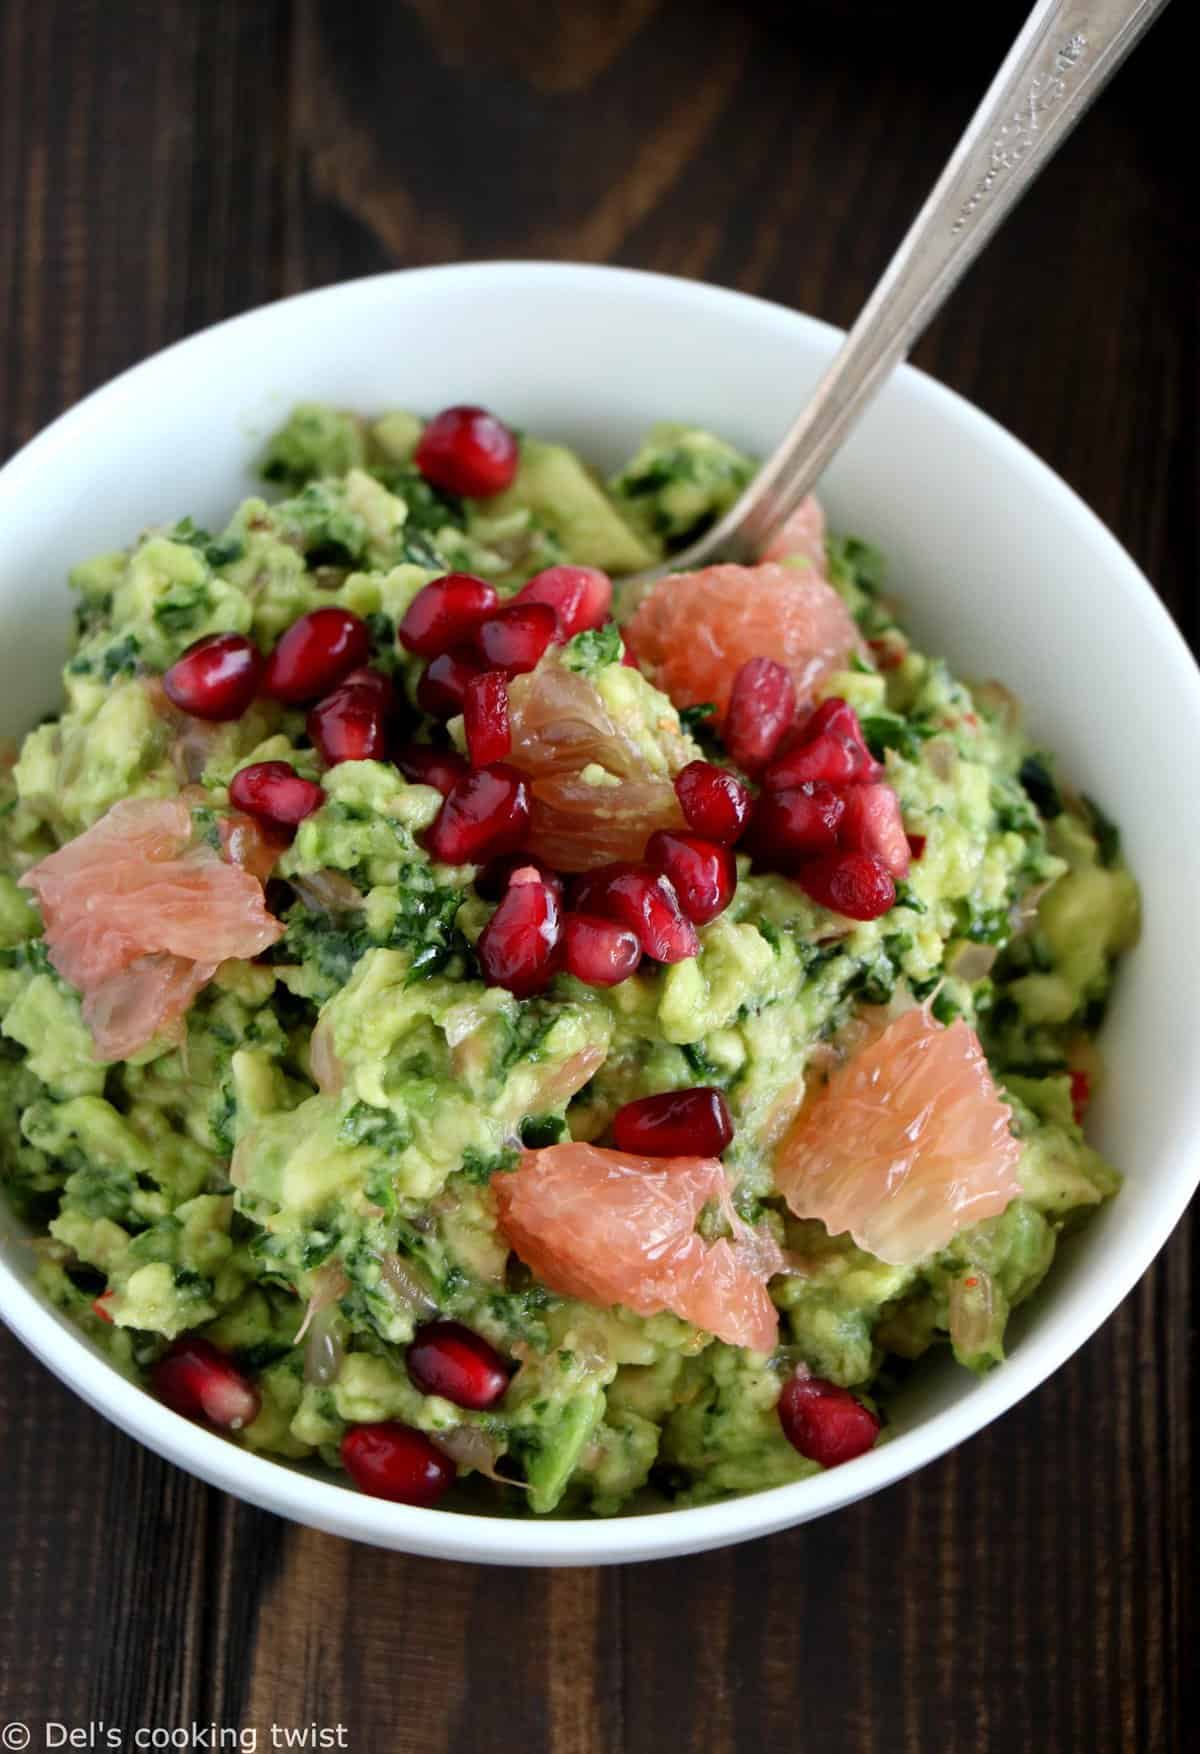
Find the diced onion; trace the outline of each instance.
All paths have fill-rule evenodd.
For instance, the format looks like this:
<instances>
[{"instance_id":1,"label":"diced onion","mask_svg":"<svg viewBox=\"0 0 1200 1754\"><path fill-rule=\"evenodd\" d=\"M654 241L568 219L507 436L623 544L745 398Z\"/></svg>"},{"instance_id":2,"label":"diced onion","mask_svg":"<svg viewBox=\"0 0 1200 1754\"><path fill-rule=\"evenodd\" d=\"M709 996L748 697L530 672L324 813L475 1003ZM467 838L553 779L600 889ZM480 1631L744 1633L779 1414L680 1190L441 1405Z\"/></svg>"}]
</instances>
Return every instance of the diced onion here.
<instances>
[{"instance_id":1,"label":"diced onion","mask_svg":"<svg viewBox=\"0 0 1200 1754\"><path fill-rule=\"evenodd\" d=\"M327 1306L312 1317L306 1344L304 1362L304 1378L307 1383L325 1387L336 1379L345 1353L344 1339L339 1315L335 1307Z\"/></svg>"},{"instance_id":2,"label":"diced onion","mask_svg":"<svg viewBox=\"0 0 1200 1754\"><path fill-rule=\"evenodd\" d=\"M323 869L313 873L288 878L290 885L309 908L322 912L336 914L360 910L364 904L364 898L361 892L344 873L330 869Z\"/></svg>"},{"instance_id":3,"label":"diced onion","mask_svg":"<svg viewBox=\"0 0 1200 1754\"><path fill-rule=\"evenodd\" d=\"M381 1276L386 1286L401 1308L415 1315L431 1316L437 1312L437 1305L425 1284L412 1266L395 1253L389 1253L380 1257Z\"/></svg>"},{"instance_id":4,"label":"diced onion","mask_svg":"<svg viewBox=\"0 0 1200 1754\"><path fill-rule=\"evenodd\" d=\"M946 965L947 973L969 984L982 980L990 973L999 953L998 945L963 940L953 951Z\"/></svg>"},{"instance_id":5,"label":"diced onion","mask_svg":"<svg viewBox=\"0 0 1200 1754\"><path fill-rule=\"evenodd\" d=\"M349 1280L338 1262L330 1262L318 1269L314 1276L312 1289L302 1324L295 1338L294 1344L299 1344L305 1337L316 1318L336 1304L349 1288Z\"/></svg>"},{"instance_id":6,"label":"diced onion","mask_svg":"<svg viewBox=\"0 0 1200 1754\"><path fill-rule=\"evenodd\" d=\"M948 782L954 779L958 765L958 752L954 744L949 738L935 737L928 740L924 746L924 753L927 764L938 779Z\"/></svg>"},{"instance_id":7,"label":"diced onion","mask_svg":"<svg viewBox=\"0 0 1200 1754\"><path fill-rule=\"evenodd\" d=\"M990 1275L980 1268L973 1268L953 1281L949 1294L949 1331L952 1344L961 1355L970 1356L985 1351L992 1341L995 1322L995 1285Z\"/></svg>"},{"instance_id":8,"label":"diced onion","mask_svg":"<svg viewBox=\"0 0 1200 1754\"><path fill-rule=\"evenodd\" d=\"M499 1474L496 1470L496 1463L504 1452L504 1446L479 1427L464 1425L445 1431L432 1431L428 1433L431 1441L458 1466L476 1471L498 1484L528 1489L526 1483Z\"/></svg>"}]
</instances>

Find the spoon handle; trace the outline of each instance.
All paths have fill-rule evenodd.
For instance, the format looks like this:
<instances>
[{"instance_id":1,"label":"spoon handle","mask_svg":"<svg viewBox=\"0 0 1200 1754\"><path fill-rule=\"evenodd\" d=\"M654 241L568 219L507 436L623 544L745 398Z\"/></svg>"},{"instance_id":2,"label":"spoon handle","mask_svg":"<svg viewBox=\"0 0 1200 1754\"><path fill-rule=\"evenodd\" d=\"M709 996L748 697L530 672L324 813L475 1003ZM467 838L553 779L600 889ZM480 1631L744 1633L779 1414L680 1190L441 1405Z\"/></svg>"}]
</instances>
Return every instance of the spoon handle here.
<instances>
[{"instance_id":1,"label":"spoon handle","mask_svg":"<svg viewBox=\"0 0 1200 1754\"><path fill-rule=\"evenodd\" d=\"M757 554L824 471L881 382L903 358L1002 222L1165 4L1167 0L1038 0L954 153L803 412L743 498L703 543L734 559Z\"/></svg>"}]
</instances>

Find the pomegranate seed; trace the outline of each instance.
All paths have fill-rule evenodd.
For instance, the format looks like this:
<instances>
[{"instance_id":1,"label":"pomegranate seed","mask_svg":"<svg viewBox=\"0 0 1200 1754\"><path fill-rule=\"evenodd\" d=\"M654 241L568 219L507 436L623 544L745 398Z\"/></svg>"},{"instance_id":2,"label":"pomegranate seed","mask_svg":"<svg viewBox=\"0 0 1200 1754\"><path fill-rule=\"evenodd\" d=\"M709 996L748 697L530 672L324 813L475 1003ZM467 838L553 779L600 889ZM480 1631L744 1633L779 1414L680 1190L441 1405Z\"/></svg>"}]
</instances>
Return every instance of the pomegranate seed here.
<instances>
[{"instance_id":1,"label":"pomegranate seed","mask_svg":"<svg viewBox=\"0 0 1200 1754\"><path fill-rule=\"evenodd\" d=\"M564 968L569 974L591 986L608 987L618 984L634 973L641 958L640 944L632 931L614 921L583 913L569 912L564 916L562 938Z\"/></svg>"},{"instance_id":2,"label":"pomegranate seed","mask_svg":"<svg viewBox=\"0 0 1200 1754\"><path fill-rule=\"evenodd\" d=\"M319 808L325 802L325 793L319 784L301 777L292 766L282 761L269 761L250 765L239 770L230 782L229 792L231 804L249 815L274 826L293 828Z\"/></svg>"},{"instance_id":3,"label":"pomegranate seed","mask_svg":"<svg viewBox=\"0 0 1200 1754\"><path fill-rule=\"evenodd\" d=\"M770 764L763 777L763 785L770 789L797 786L811 781L837 786L873 781L883 772L864 742L856 713L843 699L831 698L817 708L788 749Z\"/></svg>"},{"instance_id":4,"label":"pomegranate seed","mask_svg":"<svg viewBox=\"0 0 1200 1754\"><path fill-rule=\"evenodd\" d=\"M509 1374L501 1357L487 1341L464 1325L454 1321L444 1320L429 1323L418 1329L407 1350L406 1361L408 1373L415 1386L424 1394L438 1396L466 1409L480 1411L488 1409L501 1400L508 1386Z\"/></svg>"},{"instance_id":5,"label":"pomegranate seed","mask_svg":"<svg viewBox=\"0 0 1200 1754\"><path fill-rule=\"evenodd\" d=\"M267 661L262 690L274 698L293 703L311 701L330 692L352 670L366 663L371 645L366 622L348 610L332 605L305 613L284 632Z\"/></svg>"},{"instance_id":6,"label":"pomegranate seed","mask_svg":"<svg viewBox=\"0 0 1200 1754\"><path fill-rule=\"evenodd\" d=\"M515 602L546 604L555 611L558 627L558 639L565 641L584 631L600 627L609 617L614 587L608 575L599 569L585 566L558 565L548 568L532 577L517 594Z\"/></svg>"},{"instance_id":7,"label":"pomegranate seed","mask_svg":"<svg viewBox=\"0 0 1200 1754\"><path fill-rule=\"evenodd\" d=\"M431 658L417 684L416 701L421 710L433 716L445 719L462 712L467 684L475 676L482 672L483 666L477 655L468 648L457 647Z\"/></svg>"},{"instance_id":8,"label":"pomegranate seed","mask_svg":"<svg viewBox=\"0 0 1200 1754\"><path fill-rule=\"evenodd\" d=\"M467 746L471 763L475 766L483 766L506 759L511 749L511 735L507 680L501 671L488 671L472 678L464 691L463 709Z\"/></svg>"},{"instance_id":9,"label":"pomegranate seed","mask_svg":"<svg viewBox=\"0 0 1200 1754\"><path fill-rule=\"evenodd\" d=\"M375 690L341 686L310 710L306 726L310 739L328 765L332 766L348 760L380 760L387 749L383 710Z\"/></svg>"},{"instance_id":10,"label":"pomegranate seed","mask_svg":"<svg viewBox=\"0 0 1200 1754\"><path fill-rule=\"evenodd\" d=\"M796 708L795 688L790 672L776 660L764 656L746 660L734 677L722 733L725 744L734 760L748 772L755 772L768 762L794 719Z\"/></svg>"},{"instance_id":11,"label":"pomegranate seed","mask_svg":"<svg viewBox=\"0 0 1200 1754\"><path fill-rule=\"evenodd\" d=\"M583 875L573 888L572 911L607 916L632 930L644 954L661 963L672 964L696 955L700 945L693 924L683 914L671 882L661 874L639 865L614 864Z\"/></svg>"},{"instance_id":12,"label":"pomegranate seed","mask_svg":"<svg viewBox=\"0 0 1200 1754\"><path fill-rule=\"evenodd\" d=\"M618 1109L611 1124L616 1149L640 1155L668 1157L685 1156L718 1157L730 1143L735 1131L723 1092L713 1087L697 1087L679 1091L671 1091L630 1102Z\"/></svg>"},{"instance_id":13,"label":"pomegranate seed","mask_svg":"<svg viewBox=\"0 0 1200 1754\"><path fill-rule=\"evenodd\" d=\"M239 718L256 696L263 671L263 659L257 647L245 636L235 633L219 633L207 636L193 643L165 673L162 686L173 705L192 716L211 721L230 721Z\"/></svg>"},{"instance_id":14,"label":"pomegranate seed","mask_svg":"<svg viewBox=\"0 0 1200 1754\"><path fill-rule=\"evenodd\" d=\"M350 687L366 689L374 693L385 713L391 713L395 703L395 692L392 678L384 672L368 665L359 667L346 674L339 686L345 688Z\"/></svg>"},{"instance_id":15,"label":"pomegranate seed","mask_svg":"<svg viewBox=\"0 0 1200 1754\"><path fill-rule=\"evenodd\" d=\"M479 863L517 849L528 831L530 809L527 784L522 774L503 763L471 771L453 785L426 836L426 846L432 857L449 865Z\"/></svg>"},{"instance_id":16,"label":"pomegranate seed","mask_svg":"<svg viewBox=\"0 0 1200 1754\"><path fill-rule=\"evenodd\" d=\"M838 829L846 807L844 798L825 783L808 783L793 788L764 792L756 801L751 829L747 843L757 861L777 869L788 869L805 860L833 851L838 843Z\"/></svg>"},{"instance_id":17,"label":"pomegranate seed","mask_svg":"<svg viewBox=\"0 0 1200 1754\"><path fill-rule=\"evenodd\" d=\"M563 898L563 883L561 877L539 859L523 852L515 852L495 860L478 873L475 882L476 891L487 900L499 901L518 874L532 873L533 878L545 884L553 890L560 906ZM529 875L524 875L521 880L529 881Z\"/></svg>"},{"instance_id":18,"label":"pomegranate seed","mask_svg":"<svg viewBox=\"0 0 1200 1754\"><path fill-rule=\"evenodd\" d=\"M911 855L902 820L899 801L892 787L882 782L852 787L845 796L845 809L839 829L839 840L844 847L875 854L895 879L903 879L908 873Z\"/></svg>"},{"instance_id":19,"label":"pomegranate seed","mask_svg":"<svg viewBox=\"0 0 1200 1754\"><path fill-rule=\"evenodd\" d=\"M557 635L558 623L554 609L542 602L513 602L481 623L476 631L475 640L488 665L515 675L532 670Z\"/></svg>"},{"instance_id":20,"label":"pomegranate seed","mask_svg":"<svg viewBox=\"0 0 1200 1754\"><path fill-rule=\"evenodd\" d=\"M470 498L485 498L498 494L512 483L520 461L516 437L503 422L483 408L457 404L440 412L427 424L413 457L417 468L428 481L447 492Z\"/></svg>"},{"instance_id":21,"label":"pomegranate seed","mask_svg":"<svg viewBox=\"0 0 1200 1754\"><path fill-rule=\"evenodd\" d=\"M684 914L696 925L706 924L724 910L731 901L737 882L734 855L729 847L697 836L659 829L649 837L645 850L646 863L670 879Z\"/></svg>"},{"instance_id":22,"label":"pomegranate seed","mask_svg":"<svg viewBox=\"0 0 1200 1754\"><path fill-rule=\"evenodd\" d=\"M418 655L433 657L469 640L480 622L499 605L498 593L492 585L471 574L450 573L427 584L413 597L398 626L398 639L407 650Z\"/></svg>"},{"instance_id":23,"label":"pomegranate seed","mask_svg":"<svg viewBox=\"0 0 1200 1754\"><path fill-rule=\"evenodd\" d=\"M907 835L908 843L911 857L914 862L920 861L924 854L927 843L927 837L923 834L912 833Z\"/></svg>"},{"instance_id":24,"label":"pomegranate seed","mask_svg":"<svg viewBox=\"0 0 1200 1754\"><path fill-rule=\"evenodd\" d=\"M778 1414L785 1436L799 1453L825 1467L833 1467L862 1455L872 1448L881 1428L881 1421L851 1392L824 1379L797 1373L784 1385L778 1404Z\"/></svg>"},{"instance_id":25,"label":"pomegranate seed","mask_svg":"<svg viewBox=\"0 0 1200 1754\"><path fill-rule=\"evenodd\" d=\"M708 839L730 844L737 841L749 820L752 796L746 786L731 772L702 760L696 760L686 765L675 777L675 790L689 828Z\"/></svg>"},{"instance_id":26,"label":"pomegranate seed","mask_svg":"<svg viewBox=\"0 0 1200 1754\"><path fill-rule=\"evenodd\" d=\"M429 745L407 742L393 752L392 761L409 782L435 787L445 797L456 782L469 772L468 764L456 750L435 748Z\"/></svg>"},{"instance_id":27,"label":"pomegranate seed","mask_svg":"<svg viewBox=\"0 0 1200 1754\"><path fill-rule=\"evenodd\" d=\"M356 1426L347 1432L341 1443L341 1458L348 1474L360 1490L372 1496L417 1507L433 1508L457 1478L455 1464L422 1432L393 1420Z\"/></svg>"},{"instance_id":28,"label":"pomegranate seed","mask_svg":"<svg viewBox=\"0 0 1200 1754\"><path fill-rule=\"evenodd\" d=\"M524 867L515 872L498 907L479 937L476 948L486 985L503 987L521 999L545 988L557 969L560 922L559 900L552 887L542 882L533 867Z\"/></svg>"},{"instance_id":29,"label":"pomegranate seed","mask_svg":"<svg viewBox=\"0 0 1200 1754\"><path fill-rule=\"evenodd\" d=\"M1085 1069L1075 1068L1070 1070L1070 1094L1074 1117L1077 1124L1081 1124L1087 1109L1091 1095L1089 1074Z\"/></svg>"},{"instance_id":30,"label":"pomegranate seed","mask_svg":"<svg viewBox=\"0 0 1200 1754\"><path fill-rule=\"evenodd\" d=\"M880 917L895 904L895 889L892 877L880 859L869 852L843 851L824 855L801 866L795 878L806 894L835 913L857 920L869 920Z\"/></svg>"},{"instance_id":31,"label":"pomegranate seed","mask_svg":"<svg viewBox=\"0 0 1200 1754\"><path fill-rule=\"evenodd\" d=\"M190 1419L201 1419L222 1429L239 1430L256 1418L261 1402L259 1392L227 1355L206 1339L185 1336L175 1341L153 1367L150 1374L153 1391L170 1409Z\"/></svg>"}]
</instances>

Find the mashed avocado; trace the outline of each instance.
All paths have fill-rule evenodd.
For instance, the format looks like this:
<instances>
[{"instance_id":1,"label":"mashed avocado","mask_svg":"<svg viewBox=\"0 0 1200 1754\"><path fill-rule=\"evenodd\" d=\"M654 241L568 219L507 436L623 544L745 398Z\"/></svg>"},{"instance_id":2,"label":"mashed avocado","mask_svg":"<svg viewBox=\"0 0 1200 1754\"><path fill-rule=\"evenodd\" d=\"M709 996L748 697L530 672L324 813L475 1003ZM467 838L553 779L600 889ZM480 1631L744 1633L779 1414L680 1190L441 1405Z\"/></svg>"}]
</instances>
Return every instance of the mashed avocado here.
<instances>
[{"instance_id":1,"label":"mashed avocado","mask_svg":"<svg viewBox=\"0 0 1200 1754\"><path fill-rule=\"evenodd\" d=\"M660 425L607 487L566 448L525 436L512 485L483 501L434 487L413 462L423 422L401 411L374 420L307 405L270 441L262 471L283 497L248 499L216 535L185 521L75 569L77 606L61 711L10 753L0 778L0 1173L9 1202L35 1230L41 1286L130 1376L143 1379L179 1335L200 1334L256 1384L260 1410L232 1439L258 1452L340 1466L340 1442L353 1426L391 1420L436 1436L460 1461L457 1503L527 1513L627 1510L650 1493L686 1505L804 1477L818 1466L788 1444L775 1411L783 1381L799 1365L886 1408L888 1387L911 1359L946 1343L976 1372L1001 1361L1006 1318L1050 1270L1059 1236L1117 1190L1118 1176L1085 1141L1073 1107L1118 956L1137 935L1138 895L1103 813L1056 781L1050 758L1028 746L1004 690L969 686L910 646L881 587L881 558L855 539L830 539L829 572L872 651L822 686L852 703L922 852L882 918L836 923L792 881L740 864L734 903L701 931L698 956L598 989L564 975L528 1000L483 982L475 946L495 904L475 887L476 867L433 863L422 842L442 800L383 760L347 761L323 773L301 710L261 698L238 719L189 737L161 708L154 681L200 636L245 633L266 653L304 612L335 603L356 612L417 736L430 734L415 706L420 663L398 646L395 627L421 586L448 570L470 570L506 591L560 561L628 573L691 541L729 507L754 466L716 436L680 425ZM495 1184L526 1147L602 1139L622 1103L700 1083L724 1091L737 1131L724 1160L740 1218L764 1225L803 1267L773 1280L781 1343L769 1357L724 1343L671 1313L643 1316L554 1294L514 1257L498 1228ZM238 769L283 760L326 791L278 861L266 896L284 934L255 962L225 961L191 1004L182 1035L109 1065L98 1061L77 992L54 968L21 874L127 799L185 797L200 840L218 847ZM780 1120L855 1015L916 999L978 1030L1020 1140L1020 1198L916 1265L892 1266L785 1208L772 1178ZM718 749L702 711L684 717L633 668L612 626L573 639L562 660L593 683L651 775ZM475 1412L417 1386L405 1362L415 1332L432 1314L467 1325L515 1367L500 1403Z\"/></svg>"}]
</instances>

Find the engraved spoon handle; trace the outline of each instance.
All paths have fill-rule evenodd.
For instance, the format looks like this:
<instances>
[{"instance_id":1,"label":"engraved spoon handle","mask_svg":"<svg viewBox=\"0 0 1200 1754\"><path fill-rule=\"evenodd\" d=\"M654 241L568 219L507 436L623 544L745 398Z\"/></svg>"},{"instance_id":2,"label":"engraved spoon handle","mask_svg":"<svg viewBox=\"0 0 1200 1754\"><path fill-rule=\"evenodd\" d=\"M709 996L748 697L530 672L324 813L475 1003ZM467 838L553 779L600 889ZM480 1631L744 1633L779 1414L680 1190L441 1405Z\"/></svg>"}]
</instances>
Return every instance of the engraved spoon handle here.
<instances>
[{"instance_id":1,"label":"engraved spoon handle","mask_svg":"<svg viewBox=\"0 0 1200 1754\"><path fill-rule=\"evenodd\" d=\"M1165 4L1167 0L1038 0L940 177L803 412L730 512L686 553L673 557L669 571L679 571L716 557L742 561L757 555L822 474L879 386L905 355L1028 187Z\"/></svg>"}]
</instances>

